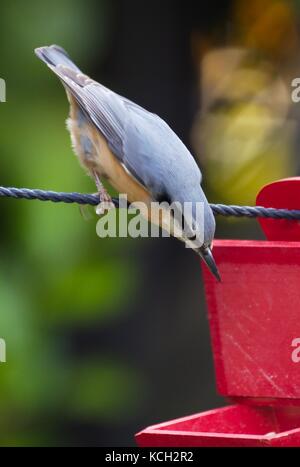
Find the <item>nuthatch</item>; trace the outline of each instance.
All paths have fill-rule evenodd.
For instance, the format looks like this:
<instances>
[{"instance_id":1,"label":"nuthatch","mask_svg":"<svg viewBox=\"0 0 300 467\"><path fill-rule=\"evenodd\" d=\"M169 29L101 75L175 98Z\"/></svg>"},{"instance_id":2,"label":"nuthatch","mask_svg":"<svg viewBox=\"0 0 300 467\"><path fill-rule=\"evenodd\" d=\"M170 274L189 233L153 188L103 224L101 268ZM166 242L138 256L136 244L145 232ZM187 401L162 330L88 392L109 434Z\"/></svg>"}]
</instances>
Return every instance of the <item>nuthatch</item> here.
<instances>
[{"instance_id":1,"label":"nuthatch","mask_svg":"<svg viewBox=\"0 0 300 467\"><path fill-rule=\"evenodd\" d=\"M105 177L114 188L121 193L126 193L130 202L143 202L148 206L147 217L151 212L153 201L167 201L181 206L185 203L192 205L191 216L188 220L189 232L196 232L203 228L201 246L192 247L201 257L218 280L220 276L211 252L211 248L215 230L215 219L201 186L202 175L191 154L179 138L161 118L117 94L83 74L61 47L54 45L35 49L36 55L47 64L63 83L70 103L70 115L67 123L71 136L73 146L81 164L95 180L98 188L101 202L98 209L98 214L113 207L111 199L101 183L101 177ZM199 225L196 210L197 203L203 203L203 227ZM180 239L187 244L191 244L191 237L184 230ZM157 222L164 228L164 215L158 215Z\"/></svg>"}]
</instances>

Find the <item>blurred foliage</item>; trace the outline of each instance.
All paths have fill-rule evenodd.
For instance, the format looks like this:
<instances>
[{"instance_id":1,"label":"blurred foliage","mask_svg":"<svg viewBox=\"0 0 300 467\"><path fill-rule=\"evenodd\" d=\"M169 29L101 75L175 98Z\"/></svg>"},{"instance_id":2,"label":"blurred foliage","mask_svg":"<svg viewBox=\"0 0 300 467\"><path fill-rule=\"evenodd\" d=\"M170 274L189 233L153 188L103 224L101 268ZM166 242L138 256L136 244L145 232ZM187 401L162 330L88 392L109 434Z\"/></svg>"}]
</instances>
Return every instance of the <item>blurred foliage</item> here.
<instances>
[{"instance_id":1,"label":"blurred foliage","mask_svg":"<svg viewBox=\"0 0 300 467\"><path fill-rule=\"evenodd\" d=\"M124 417L129 418L132 412L136 410L138 402L141 402L141 386L139 376L131 369L126 367L126 364L118 365L113 361L89 361L87 364L80 366L76 371L73 383L74 391L67 403L68 408L72 414L91 420L96 420L100 417L105 420L117 419Z\"/></svg>"},{"instance_id":2,"label":"blurred foliage","mask_svg":"<svg viewBox=\"0 0 300 467\"><path fill-rule=\"evenodd\" d=\"M100 355L98 349L91 351L91 359L85 360L68 350L68 335L75 325L97 327L105 320L117 319L120 312L128 310L138 284L135 263L123 250L124 240L101 240L96 235L96 218L94 214L87 223L77 206L21 202L1 200L0 285L0 336L5 338L7 346L7 363L0 366L0 445L41 444L63 443L67 440L60 434L60 427L65 417L81 421L128 417L131 409L136 409L141 379L134 369L126 367L117 355ZM73 154L64 122L68 112L68 104L61 84L33 54L33 49L38 46L54 43L64 46L86 71L94 61L100 61L106 44L110 21L110 1L97 1L97 16L92 1L57 0L45 1L29 0L25 3L19 0L1 3L0 29L1 33L0 49L1 63L0 74L7 82L7 102L0 105L1 137L1 153L0 168L2 185L36 187L55 190L91 192L95 191L94 183L84 174Z\"/></svg>"},{"instance_id":3,"label":"blurred foliage","mask_svg":"<svg viewBox=\"0 0 300 467\"><path fill-rule=\"evenodd\" d=\"M206 170L207 184L212 196L216 201L234 204L254 204L257 194L262 186L277 179L295 175L297 168L296 146L299 116L292 114L291 83L292 77L297 76L299 41L295 4L288 0L235 0L231 4L227 42L216 46L213 36L205 39L200 36L194 40L195 58L199 74L199 88L202 106L194 125L192 134L195 150Z\"/></svg>"}]
</instances>

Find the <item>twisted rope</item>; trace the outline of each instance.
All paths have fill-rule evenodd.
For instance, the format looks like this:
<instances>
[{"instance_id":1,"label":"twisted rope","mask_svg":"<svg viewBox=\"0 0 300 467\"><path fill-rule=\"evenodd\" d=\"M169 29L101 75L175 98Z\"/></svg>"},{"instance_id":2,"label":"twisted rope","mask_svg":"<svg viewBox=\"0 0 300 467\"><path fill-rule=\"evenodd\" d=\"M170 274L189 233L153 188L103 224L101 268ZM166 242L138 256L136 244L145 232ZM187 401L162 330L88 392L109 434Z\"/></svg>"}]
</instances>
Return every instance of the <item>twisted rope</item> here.
<instances>
[{"instance_id":1,"label":"twisted rope","mask_svg":"<svg viewBox=\"0 0 300 467\"><path fill-rule=\"evenodd\" d=\"M99 195L95 194L85 194L73 192L69 193L35 189L8 187L0 187L0 197L31 200L49 201L56 203L74 203L82 205L91 205L96 206L99 202ZM300 220L300 210L296 210L268 208L257 206L253 207L247 206L228 205L220 204L210 204L214 214L229 217L244 217L255 218L259 217L277 219L296 220ZM114 204L118 207L118 198L113 198Z\"/></svg>"}]
</instances>

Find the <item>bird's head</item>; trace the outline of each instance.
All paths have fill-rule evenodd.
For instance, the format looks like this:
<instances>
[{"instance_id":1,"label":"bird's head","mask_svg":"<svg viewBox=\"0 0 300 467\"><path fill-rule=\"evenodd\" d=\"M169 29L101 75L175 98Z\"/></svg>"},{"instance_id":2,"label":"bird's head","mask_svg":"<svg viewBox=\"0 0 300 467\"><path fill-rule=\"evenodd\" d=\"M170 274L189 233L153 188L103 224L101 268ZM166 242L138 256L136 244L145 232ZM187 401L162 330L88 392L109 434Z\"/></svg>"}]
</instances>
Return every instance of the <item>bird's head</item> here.
<instances>
[{"instance_id":1,"label":"bird's head","mask_svg":"<svg viewBox=\"0 0 300 467\"><path fill-rule=\"evenodd\" d=\"M184 209L182 219L184 220L185 226L183 229L182 239L185 243L187 247L191 248L200 256L217 280L222 281L212 253L212 246L216 227L215 218L211 208L201 187L197 191L192 199L198 201L193 201L189 203L190 207L190 211L186 211L184 203L181 203L178 211ZM179 219L182 212L178 215Z\"/></svg>"}]
</instances>

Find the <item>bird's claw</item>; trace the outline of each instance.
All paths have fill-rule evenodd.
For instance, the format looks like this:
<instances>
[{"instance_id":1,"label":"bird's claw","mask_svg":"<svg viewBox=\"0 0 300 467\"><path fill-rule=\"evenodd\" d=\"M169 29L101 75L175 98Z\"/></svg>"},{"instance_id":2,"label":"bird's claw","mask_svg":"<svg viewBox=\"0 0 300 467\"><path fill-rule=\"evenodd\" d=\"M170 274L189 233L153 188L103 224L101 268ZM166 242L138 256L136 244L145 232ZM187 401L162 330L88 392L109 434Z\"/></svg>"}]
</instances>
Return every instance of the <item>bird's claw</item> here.
<instances>
[{"instance_id":1,"label":"bird's claw","mask_svg":"<svg viewBox=\"0 0 300 467\"><path fill-rule=\"evenodd\" d=\"M115 209L115 207L114 203L110 200L104 200L99 203L96 208L96 214L100 216L104 214L112 209Z\"/></svg>"}]
</instances>

